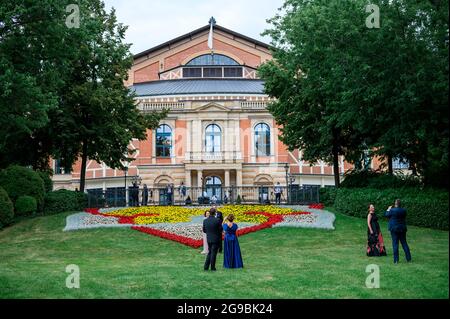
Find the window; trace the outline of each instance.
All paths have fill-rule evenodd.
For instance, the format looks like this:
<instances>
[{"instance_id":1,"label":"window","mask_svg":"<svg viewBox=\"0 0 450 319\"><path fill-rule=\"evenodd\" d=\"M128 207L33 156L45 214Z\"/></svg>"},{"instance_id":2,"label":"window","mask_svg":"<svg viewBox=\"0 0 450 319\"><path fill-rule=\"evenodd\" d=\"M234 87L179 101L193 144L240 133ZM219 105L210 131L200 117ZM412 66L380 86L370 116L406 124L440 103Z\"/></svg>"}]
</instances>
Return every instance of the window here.
<instances>
[{"instance_id":1,"label":"window","mask_svg":"<svg viewBox=\"0 0 450 319\"><path fill-rule=\"evenodd\" d=\"M221 150L221 130L219 126L215 124L211 124L206 127L205 134L206 139L205 150L206 152L213 153L220 152Z\"/></svg>"},{"instance_id":2,"label":"window","mask_svg":"<svg viewBox=\"0 0 450 319\"><path fill-rule=\"evenodd\" d=\"M61 160L57 159L55 159L55 163L54 174L58 175L61 174L70 174L72 170L70 169L72 168L67 169L61 165Z\"/></svg>"},{"instance_id":3,"label":"window","mask_svg":"<svg viewBox=\"0 0 450 319\"><path fill-rule=\"evenodd\" d=\"M221 78L222 76L222 68L203 68L203 77L217 77Z\"/></svg>"},{"instance_id":4,"label":"window","mask_svg":"<svg viewBox=\"0 0 450 319\"><path fill-rule=\"evenodd\" d=\"M409 162L406 160L399 158L393 158L393 169L409 169Z\"/></svg>"},{"instance_id":5,"label":"window","mask_svg":"<svg viewBox=\"0 0 450 319\"><path fill-rule=\"evenodd\" d=\"M193 77L197 77L201 78L202 76L202 69L200 68L183 68L183 76L184 78Z\"/></svg>"},{"instance_id":6,"label":"window","mask_svg":"<svg viewBox=\"0 0 450 319\"><path fill-rule=\"evenodd\" d=\"M225 67L224 70L224 77L242 77L242 67Z\"/></svg>"},{"instance_id":7,"label":"window","mask_svg":"<svg viewBox=\"0 0 450 319\"><path fill-rule=\"evenodd\" d=\"M230 58L224 55L218 54L206 54L197 57L189 61L186 65L194 66L207 65L239 65L239 63L233 59Z\"/></svg>"},{"instance_id":8,"label":"window","mask_svg":"<svg viewBox=\"0 0 450 319\"><path fill-rule=\"evenodd\" d=\"M160 125L156 131L156 156L159 157L171 157L172 136L171 137L172 132L171 128L167 125L163 124L164 125Z\"/></svg>"},{"instance_id":9,"label":"window","mask_svg":"<svg viewBox=\"0 0 450 319\"><path fill-rule=\"evenodd\" d=\"M270 129L268 125L264 123L260 123L255 126L255 142L256 156L270 156Z\"/></svg>"}]
</instances>

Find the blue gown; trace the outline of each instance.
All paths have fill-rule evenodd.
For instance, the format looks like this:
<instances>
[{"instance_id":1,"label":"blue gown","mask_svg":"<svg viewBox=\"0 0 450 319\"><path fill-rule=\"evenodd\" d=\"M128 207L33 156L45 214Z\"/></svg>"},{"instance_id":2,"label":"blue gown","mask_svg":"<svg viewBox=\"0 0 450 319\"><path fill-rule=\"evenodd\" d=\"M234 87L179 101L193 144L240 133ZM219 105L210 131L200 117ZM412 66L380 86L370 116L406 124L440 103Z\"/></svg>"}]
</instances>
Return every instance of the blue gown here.
<instances>
[{"instance_id":1,"label":"blue gown","mask_svg":"<svg viewBox=\"0 0 450 319\"><path fill-rule=\"evenodd\" d=\"M237 224L233 224L230 228L226 223L222 226L225 234L224 237L224 250L223 248L224 256L224 268L243 268L243 262L237 235L236 234L237 228L238 228Z\"/></svg>"}]
</instances>

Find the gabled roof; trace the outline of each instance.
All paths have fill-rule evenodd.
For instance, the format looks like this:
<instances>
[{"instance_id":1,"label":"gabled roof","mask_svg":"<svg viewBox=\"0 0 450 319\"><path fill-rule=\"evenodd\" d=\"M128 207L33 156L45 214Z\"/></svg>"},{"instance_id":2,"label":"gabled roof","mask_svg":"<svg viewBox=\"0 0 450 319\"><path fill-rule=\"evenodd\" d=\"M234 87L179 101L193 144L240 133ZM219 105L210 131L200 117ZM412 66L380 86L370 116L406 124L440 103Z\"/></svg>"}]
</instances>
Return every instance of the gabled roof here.
<instances>
[{"instance_id":1,"label":"gabled roof","mask_svg":"<svg viewBox=\"0 0 450 319\"><path fill-rule=\"evenodd\" d=\"M264 94L264 83L262 80L246 79L182 79L180 80L169 80L155 81L143 83L137 83L131 86L131 90L135 92L138 96L178 95L185 94Z\"/></svg>"},{"instance_id":2,"label":"gabled roof","mask_svg":"<svg viewBox=\"0 0 450 319\"><path fill-rule=\"evenodd\" d=\"M140 58L165 47L170 46L176 43L186 39L190 39L194 36L198 34L210 30L210 26L209 24L200 28L178 37L144 51L141 52L134 55L134 59ZM233 35L233 37L240 38L244 40L264 48L269 49L272 47L265 43L249 37L236 32L218 25L214 25L214 29Z\"/></svg>"}]
</instances>

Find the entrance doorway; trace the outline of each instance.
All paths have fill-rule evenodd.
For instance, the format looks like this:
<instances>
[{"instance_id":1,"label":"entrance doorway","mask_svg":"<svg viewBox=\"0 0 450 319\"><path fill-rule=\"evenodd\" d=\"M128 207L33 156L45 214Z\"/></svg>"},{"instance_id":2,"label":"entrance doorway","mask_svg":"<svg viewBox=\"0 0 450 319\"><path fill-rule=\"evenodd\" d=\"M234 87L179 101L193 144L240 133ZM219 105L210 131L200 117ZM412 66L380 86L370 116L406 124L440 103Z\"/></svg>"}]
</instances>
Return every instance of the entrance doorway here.
<instances>
[{"instance_id":1,"label":"entrance doorway","mask_svg":"<svg viewBox=\"0 0 450 319\"><path fill-rule=\"evenodd\" d=\"M220 203L222 200L222 180L217 176L211 176L206 179L205 188L206 193L210 200L213 204L215 200L217 202L215 203Z\"/></svg>"}]
</instances>

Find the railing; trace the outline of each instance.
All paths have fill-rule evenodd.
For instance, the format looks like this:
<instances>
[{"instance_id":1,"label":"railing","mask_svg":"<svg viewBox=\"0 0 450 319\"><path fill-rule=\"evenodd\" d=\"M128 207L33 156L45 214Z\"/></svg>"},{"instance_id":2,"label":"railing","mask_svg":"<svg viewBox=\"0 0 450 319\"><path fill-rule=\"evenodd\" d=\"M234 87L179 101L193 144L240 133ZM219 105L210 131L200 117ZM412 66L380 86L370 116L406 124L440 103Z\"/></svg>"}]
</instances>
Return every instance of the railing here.
<instances>
[{"instance_id":1,"label":"railing","mask_svg":"<svg viewBox=\"0 0 450 319\"><path fill-rule=\"evenodd\" d=\"M209 161L207 162L216 161L229 161L242 160L242 157L241 152L233 151L224 151L220 152L186 152L185 155L185 161Z\"/></svg>"},{"instance_id":2,"label":"railing","mask_svg":"<svg viewBox=\"0 0 450 319\"><path fill-rule=\"evenodd\" d=\"M138 109L145 112L146 111L152 111L165 109L174 110L180 110L184 109L184 102L153 102L147 103L145 102L138 105Z\"/></svg>"},{"instance_id":3,"label":"railing","mask_svg":"<svg viewBox=\"0 0 450 319\"><path fill-rule=\"evenodd\" d=\"M242 109L266 109L267 107L267 102L263 101L241 101L240 104Z\"/></svg>"},{"instance_id":4,"label":"railing","mask_svg":"<svg viewBox=\"0 0 450 319\"><path fill-rule=\"evenodd\" d=\"M146 188L148 189L128 187L126 194L124 188L117 188L109 190L88 190L88 207L94 208L107 207L142 206L155 205L206 205L217 204L217 205L230 204L308 204L320 202L319 193L320 186L299 187L298 185L292 185L289 190L285 187L279 186L253 186L237 187L233 186L229 187L211 186L205 187L188 187L182 188L178 187L170 189L166 187L158 188Z\"/></svg>"}]
</instances>

